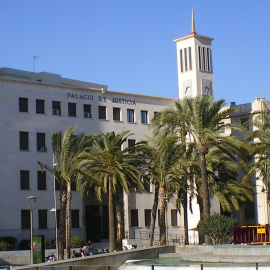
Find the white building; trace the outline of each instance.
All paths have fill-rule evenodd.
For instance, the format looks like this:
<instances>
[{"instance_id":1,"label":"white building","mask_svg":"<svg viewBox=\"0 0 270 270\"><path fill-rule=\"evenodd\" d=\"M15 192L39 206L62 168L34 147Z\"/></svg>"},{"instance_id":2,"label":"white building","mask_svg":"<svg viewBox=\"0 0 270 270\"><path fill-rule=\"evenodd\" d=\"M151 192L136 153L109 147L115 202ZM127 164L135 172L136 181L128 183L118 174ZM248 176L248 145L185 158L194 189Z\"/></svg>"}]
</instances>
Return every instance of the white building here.
<instances>
[{"instance_id":1,"label":"white building","mask_svg":"<svg viewBox=\"0 0 270 270\"><path fill-rule=\"evenodd\" d=\"M51 137L54 132L63 131L70 125L78 125L78 132L93 133L130 130L134 134L126 144L145 139L150 134L148 129L149 123L156 113L168 106L173 106L174 100L167 98L110 91L106 85L96 84L63 78L59 75L44 72L36 73L6 68L0 68L0 126L1 130L0 153L1 188L0 193L0 236L15 236L19 242L23 239L29 239L29 210L26 198L32 194L38 199L34 211L34 235L44 235L47 240L55 239L55 231L54 213L49 211L54 207L53 177L49 173L41 174L37 161L53 165L51 143ZM187 96L214 95L211 44L212 38L199 35L195 32L195 25L192 17L192 29L189 35L175 40L177 49L177 57L179 88L179 99ZM93 241L108 237L107 210L107 200L99 204L94 197L85 199L80 197L74 190L72 198L72 236L77 235ZM127 237L147 239L150 222L150 213L153 202L153 191L151 186L148 194L131 193L126 199L125 210L125 229ZM183 226L183 218L176 209L173 197L168 203L167 220L169 241L178 240L184 235ZM254 216L250 215L248 223L266 223L263 217L265 206L262 202L265 198L265 194L260 193L256 196ZM237 105L240 109L232 120L237 122L245 120L255 108L252 104ZM189 213L189 229L196 228L199 217L198 207L193 207L193 214ZM218 203L213 205L212 211L219 211ZM57 191L57 209L59 209L59 195ZM158 225L155 230L158 234Z\"/></svg>"},{"instance_id":2,"label":"white building","mask_svg":"<svg viewBox=\"0 0 270 270\"><path fill-rule=\"evenodd\" d=\"M48 241L54 238L54 214L49 210L54 207L53 188L53 179L50 173L42 174L37 161L53 165L51 142L52 134L57 131L64 131L70 125L78 125L78 132L89 134L105 132L130 130L134 135L128 140L127 145L145 139L149 133L148 126L155 113L160 111L166 106L173 105L173 99L116 92L107 90L107 86L66 79L58 75L46 73L35 73L5 68L0 69L1 117L0 123L1 129L0 157L1 163L1 179L3 186L0 191L0 236L13 235L20 240L29 238L29 210L26 198L32 194L38 199L34 211L34 234L43 234ZM94 198L82 199L77 192L73 192L72 203L72 235L80 235L94 240L107 237L107 204L106 199L101 205ZM127 214L126 229L128 235L134 236L135 232L143 237L144 233L140 233L149 223L149 211L152 207L153 199L153 192L147 194L132 193L128 199L129 203L126 207ZM173 227L174 234L181 234L182 221L173 204L172 199L168 212L173 214L169 222ZM57 209L59 209L59 194L57 194Z\"/></svg>"}]
</instances>

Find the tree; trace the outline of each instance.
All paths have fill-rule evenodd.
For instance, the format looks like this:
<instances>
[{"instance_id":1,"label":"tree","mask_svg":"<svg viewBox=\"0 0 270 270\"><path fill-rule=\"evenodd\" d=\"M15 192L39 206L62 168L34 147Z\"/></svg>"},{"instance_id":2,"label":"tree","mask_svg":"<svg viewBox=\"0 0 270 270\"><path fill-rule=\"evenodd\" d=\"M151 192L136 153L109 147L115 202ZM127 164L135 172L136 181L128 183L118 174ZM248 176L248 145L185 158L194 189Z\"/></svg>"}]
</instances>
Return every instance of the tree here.
<instances>
[{"instance_id":1,"label":"tree","mask_svg":"<svg viewBox=\"0 0 270 270\"><path fill-rule=\"evenodd\" d=\"M161 130L166 130L164 132L178 134L179 138L179 141L183 141L183 136L186 136L187 143L191 142L195 144L199 159L199 163L200 173L203 215L206 217L210 215L210 201L208 177L206 155L212 147L215 147L226 153L231 155L232 153L246 159L248 156L248 151L243 140L235 136L224 136L219 133L220 125L224 119L228 119L234 111L233 109L227 109L223 108L225 104L224 100L214 101L212 97L208 96L202 96L204 97L188 98L175 102L175 107L166 109L157 115L153 120L152 124L155 128L155 132L159 132ZM240 127L230 125L230 128L234 128L243 131ZM206 243L209 244L211 243L210 239L206 237Z\"/></svg>"},{"instance_id":2,"label":"tree","mask_svg":"<svg viewBox=\"0 0 270 270\"><path fill-rule=\"evenodd\" d=\"M217 214L212 215L207 217L203 217L198 224L198 230L200 234L209 236L211 239L214 245L219 244L221 244L232 232L233 227L236 225L237 221L231 217L224 216Z\"/></svg>"},{"instance_id":3,"label":"tree","mask_svg":"<svg viewBox=\"0 0 270 270\"><path fill-rule=\"evenodd\" d=\"M231 213L233 209L239 211L242 205L246 204L248 200L249 201L253 201L254 190L250 183L243 178L241 182L238 178L238 173L241 169L240 165L234 157L224 152L217 148L212 147L206 156L210 196L212 198L214 194L218 198L221 207L224 212Z\"/></svg>"},{"instance_id":4,"label":"tree","mask_svg":"<svg viewBox=\"0 0 270 270\"><path fill-rule=\"evenodd\" d=\"M78 169L78 155L83 152L85 148L89 142L89 138L85 137L84 132L77 135L73 134L76 130L76 126L69 126L63 135L62 132L57 132L53 134L52 139L52 147L54 158L55 163L52 167L48 165L38 162L42 170L45 169L52 173L57 181L59 182L61 188L60 193L60 213L59 236L59 259L63 259L64 255L64 243L65 241L66 254L66 258L71 258L70 247L71 202L72 195L71 188L71 183L82 177Z\"/></svg>"},{"instance_id":5,"label":"tree","mask_svg":"<svg viewBox=\"0 0 270 270\"><path fill-rule=\"evenodd\" d=\"M81 192L85 192L87 194L93 190L92 182L93 178L96 183L94 188L98 199L101 200L101 193L108 193L109 230L110 252L114 251L116 247L115 242L115 217L114 213L115 205L115 199L119 194L119 190L122 189L128 194L134 186L142 190L144 189L140 177L144 175L140 167L144 165L145 161L143 150L143 143L138 143L133 146L122 149L124 143L128 137L132 135L129 131L125 131L118 134L112 132L104 134L104 133L99 134L93 141L93 146L87 148L85 152L80 154L81 163L80 161L81 173L88 177L81 180L80 187ZM88 182L90 178L90 185Z\"/></svg>"},{"instance_id":6,"label":"tree","mask_svg":"<svg viewBox=\"0 0 270 270\"><path fill-rule=\"evenodd\" d=\"M170 179L168 184L169 194L176 194L176 207L181 215L181 205L183 209L184 225L184 229L185 245L189 245L188 226L188 210L189 208L192 214L192 204L191 202L196 193L195 180L198 173L198 164L192 160L192 156L183 155L181 159L180 159L175 167L170 172Z\"/></svg>"},{"instance_id":7,"label":"tree","mask_svg":"<svg viewBox=\"0 0 270 270\"><path fill-rule=\"evenodd\" d=\"M166 245L166 229L165 218L167 203L167 199L168 195L167 190L167 185L169 181L170 176L170 172L174 167L179 158L183 151L182 147L178 144L176 142L177 137L173 135L164 137L161 133L149 140L150 156L151 162L149 170L149 174L155 183L155 195L152 209L151 214L149 245L152 246L153 244L154 227L158 202L160 203L160 216L159 220L160 234L160 245Z\"/></svg>"}]
</instances>

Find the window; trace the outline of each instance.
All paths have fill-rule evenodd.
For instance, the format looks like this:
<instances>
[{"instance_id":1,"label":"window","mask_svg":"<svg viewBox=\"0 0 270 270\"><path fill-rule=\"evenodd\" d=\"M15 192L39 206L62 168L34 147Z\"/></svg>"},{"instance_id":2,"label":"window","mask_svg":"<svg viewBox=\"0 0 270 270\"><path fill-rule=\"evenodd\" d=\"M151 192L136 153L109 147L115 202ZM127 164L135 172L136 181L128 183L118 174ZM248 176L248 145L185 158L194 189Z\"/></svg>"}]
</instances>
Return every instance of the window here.
<instances>
[{"instance_id":1,"label":"window","mask_svg":"<svg viewBox=\"0 0 270 270\"><path fill-rule=\"evenodd\" d=\"M202 47L198 46L198 51L199 65L199 70L202 70L202 63L200 62L202 61L201 57L202 59L201 54L201 48Z\"/></svg>"},{"instance_id":2,"label":"window","mask_svg":"<svg viewBox=\"0 0 270 270\"><path fill-rule=\"evenodd\" d=\"M99 119L106 119L106 106L100 106L98 107L99 113Z\"/></svg>"},{"instance_id":3,"label":"window","mask_svg":"<svg viewBox=\"0 0 270 270\"><path fill-rule=\"evenodd\" d=\"M27 151L29 150L29 139L28 132L20 132L20 150L24 150Z\"/></svg>"},{"instance_id":4,"label":"window","mask_svg":"<svg viewBox=\"0 0 270 270\"><path fill-rule=\"evenodd\" d=\"M189 52L189 70L192 70L192 60L191 47L188 48Z\"/></svg>"},{"instance_id":5,"label":"window","mask_svg":"<svg viewBox=\"0 0 270 270\"><path fill-rule=\"evenodd\" d=\"M28 98L25 98L19 97L19 112L28 112Z\"/></svg>"},{"instance_id":6,"label":"window","mask_svg":"<svg viewBox=\"0 0 270 270\"><path fill-rule=\"evenodd\" d=\"M115 108L114 106L113 111L113 120L116 121L121 121L121 115L120 112L121 114L121 109L119 108Z\"/></svg>"},{"instance_id":7,"label":"window","mask_svg":"<svg viewBox=\"0 0 270 270\"><path fill-rule=\"evenodd\" d=\"M45 145L45 133L38 133L36 134L37 142L37 151L43 152L47 152L47 149Z\"/></svg>"},{"instance_id":8,"label":"window","mask_svg":"<svg viewBox=\"0 0 270 270\"><path fill-rule=\"evenodd\" d=\"M250 128L248 123L250 119L248 118L242 118L241 120L241 124L245 126L245 128L246 126L249 131Z\"/></svg>"},{"instance_id":9,"label":"window","mask_svg":"<svg viewBox=\"0 0 270 270\"><path fill-rule=\"evenodd\" d=\"M204 60L206 60L205 53L205 47L202 47L202 70L206 71L204 70L206 70L206 64L205 66L206 61Z\"/></svg>"},{"instance_id":10,"label":"window","mask_svg":"<svg viewBox=\"0 0 270 270\"><path fill-rule=\"evenodd\" d=\"M148 112L146 111L141 111L141 123L148 123Z\"/></svg>"},{"instance_id":11,"label":"window","mask_svg":"<svg viewBox=\"0 0 270 270\"><path fill-rule=\"evenodd\" d=\"M38 210L38 215L39 229L47 229L47 210Z\"/></svg>"},{"instance_id":12,"label":"window","mask_svg":"<svg viewBox=\"0 0 270 270\"><path fill-rule=\"evenodd\" d=\"M204 71L211 72L212 72L212 56L211 49L209 48L198 46L198 51L199 65L199 69Z\"/></svg>"},{"instance_id":13,"label":"window","mask_svg":"<svg viewBox=\"0 0 270 270\"><path fill-rule=\"evenodd\" d=\"M128 148L132 147L136 144L136 140L132 139L128 139ZM134 153L135 151L135 149L130 149L129 151L130 153Z\"/></svg>"},{"instance_id":14,"label":"window","mask_svg":"<svg viewBox=\"0 0 270 270\"><path fill-rule=\"evenodd\" d=\"M36 113L43 114L45 113L45 102L44 100L36 99Z\"/></svg>"},{"instance_id":15,"label":"window","mask_svg":"<svg viewBox=\"0 0 270 270\"><path fill-rule=\"evenodd\" d=\"M131 227L137 227L139 226L138 215L138 209L131 209Z\"/></svg>"},{"instance_id":16,"label":"window","mask_svg":"<svg viewBox=\"0 0 270 270\"><path fill-rule=\"evenodd\" d=\"M20 186L21 190L29 190L30 185L29 182L29 175L30 175L29 171L25 170L21 170L20 173Z\"/></svg>"},{"instance_id":17,"label":"window","mask_svg":"<svg viewBox=\"0 0 270 270\"><path fill-rule=\"evenodd\" d=\"M57 101L52 101L52 114L55 115L61 115L61 102Z\"/></svg>"},{"instance_id":18,"label":"window","mask_svg":"<svg viewBox=\"0 0 270 270\"><path fill-rule=\"evenodd\" d=\"M188 67L187 58L187 50L185 47L184 51L184 55L185 65L185 71L188 71Z\"/></svg>"},{"instance_id":19,"label":"window","mask_svg":"<svg viewBox=\"0 0 270 270\"><path fill-rule=\"evenodd\" d=\"M87 104L84 104L84 118L91 118L92 117L91 114L91 105Z\"/></svg>"},{"instance_id":20,"label":"window","mask_svg":"<svg viewBox=\"0 0 270 270\"><path fill-rule=\"evenodd\" d=\"M54 179L55 183L55 190L60 190L61 187L59 182L58 182L56 178Z\"/></svg>"},{"instance_id":21,"label":"window","mask_svg":"<svg viewBox=\"0 0 270 270\"><path fill-rule=\"evenodd\" d=\"M224 122L222 122L218 124L218 133L225 133L225 126Z\"/></svg>"},{"instance_id":22,"label":"window","mask_svg":"<svg viewBox=\"0 0 270 270\"><path fill-rule=\"evenodd\" d=\"M72 181L71 184L71 190L76 190L76 181Z\"/></svg>"},{"instance_id":23,"label":"window","mask_svg":"<svg viewBox=\"0 0 270 270\"><path fill-rule=\"evenodd\" d=\"M68 116L76 117L76 103L68 103Z\"/></svg>"},{"instance_id":24,"label":"window","mask_svg":"<svg viewBox=\"0 0 270 270\"><path fill-rule=\"evenodd\" d=\"M183 71L183 51L181 48L180 53L180 69L182 73Z\"/></svg>"},{"instance_id":25,"label":"window","mask_svg":"<svg viewBox=\"0 0 270 270\"><path fill-rule=\"evenodd\" d=\"M158 113L160 112L154 112L154 118Z\"/></svg>"},{"instance_id":26,"label":"window","mask_svg":"<svg viewBox=\"0 0 270 270\"><path fill-rule=\"evenodd\" d=\"M208 69L209 70L207 71L212 72L212 60L211 49L209 48L207 48L207 61L208 65L207 63Z\"/></svg>"},{"instance_id":27,"label":"window","mask_svg":"<svg viewBox=\"0 0 270 270\"><path fill-rule=\"evenodd\" d=\"M30 229L30 210L21 210L21 229Z\"/></svg>"},{"instance_id":28,"label":"window","mask_svg":"<svg viewBox=\"0 0 270 270\"><path fill-rule=\"evenodd\" d=\"M177 211L177 209L171 209L171 226L178 226Z\"/></svg>"},{"instance_id":29,"label":"window","mask_svg":"<svg viewBox=\"0 0 270 270\"><path fill-rule=\"evenodd\" d=\"M144 214L145 218L145 227L149 227L151 222L151 209L145 209L144 213L145 215Z\"/></svg>"},{"instance_id":30,"label":"window","mask_svg":"<svg viewBox=\"0 0 270 270\"><path fill-rule=\"evenodd\" d=\"M136 141L137 140L132 139L128 139L128 147L131 147L135 145Z\"/></svg>"},{"instance_id":31,"label":"window","mask_svg":"<svg viewBox=\"0 0 270 270\"><path fill-rule=\"evenodd\" d=\"M80 226L79 221L79 210L71 210L71 224L72 228L78 228L80 227L79 224Z\"/></svg>"},{"instance_id":32,"label":"window","mask_svg":"<svg viewBox=\"0 0 270 270\"><path fill-rule=\"evenodd\" d=\"M248 201L247 204L247 206L245 208L245 218L248 219L255 219L255 206L254 202L252 202Z\"/></svg>"},{"instance_id":33,"label":"window","mask_svg":"<svg viewBox=\"0 0 270 270\"><path fill-rule=\"evenodd\" d=\"M38 190L46 190L46 171L37 171L37 182Z\"/></svg>"},{"instance_id":34,"label":"window","mask_svg":"<svg viewBox=\"0 0 270 270\"><path fill-rule=\"evenodd\" d=\"M134 122L135 121L134 114L134 110L132 109L127 109L127 121L130 122Z\"/></svg>"}]
</instances>

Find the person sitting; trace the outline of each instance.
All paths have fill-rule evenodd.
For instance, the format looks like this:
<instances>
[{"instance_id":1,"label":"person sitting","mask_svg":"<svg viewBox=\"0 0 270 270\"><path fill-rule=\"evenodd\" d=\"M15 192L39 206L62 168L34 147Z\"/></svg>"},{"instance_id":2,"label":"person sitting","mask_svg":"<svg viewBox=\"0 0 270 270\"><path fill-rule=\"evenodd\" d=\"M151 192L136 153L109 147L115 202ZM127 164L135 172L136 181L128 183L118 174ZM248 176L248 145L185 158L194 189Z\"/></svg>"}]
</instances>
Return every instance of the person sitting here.
<instances>
[{"instance_id":1,"label":"person sitting","mask_svg":"<svg viewBox=\"0 0 270 270\"><path fill-rule=\"evenodd\" d=\"M89 255L93 254L93 246L91 240L88 240L86 246L84 246L85 254L85 255Z\"/></svg>"}]
</instances>

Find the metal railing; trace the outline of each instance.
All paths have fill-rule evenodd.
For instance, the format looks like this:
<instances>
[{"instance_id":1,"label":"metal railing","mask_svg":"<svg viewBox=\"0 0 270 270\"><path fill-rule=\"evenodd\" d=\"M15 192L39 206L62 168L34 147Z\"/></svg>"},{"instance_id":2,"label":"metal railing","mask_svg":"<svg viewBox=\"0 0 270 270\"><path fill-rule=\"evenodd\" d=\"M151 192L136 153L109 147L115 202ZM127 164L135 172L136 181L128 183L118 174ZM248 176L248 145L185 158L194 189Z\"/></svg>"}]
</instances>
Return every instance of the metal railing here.
<instances>
[{"instance_id":1,"label":"metal railing","mask_svg":"<svg viewBox=\"0 0 270 270\"><path fill-rule=\"evenodd\" d=\"M125 232L125 238L127 239L131 239L144 241L148 241L149 239L149 231L143 231L137 230L135 229L130 232L128 231ZM185 238L183 234L175 234L169 233L165 236L167 236L167 244L170 245L180 245L185 244ZM197 240L198 242L197 236L195 236L191 235L190 237L189 235L189 243L190 245L194 245L198 244ZM160 238L160 234L158 233L154 233L154 241L153 239L154 246L158 246L159 244Z\"/></svg>"},{"instance_id":2,"label":"metal railing","mask_svg":"<svg viewBox=\"0 0 270 270\"><path fill-rule=\"evenodd\" d=\"M200 263L202 264L197 263L189 264L188 262L180 265L179 264L149 265L141 265L144 270L152 270L169 267L170 270L175 270L173 269L182 270L202 270L213 269L213 267L216 269L235 269L255 270L270 269L270 264L257 263L249 264L239 264L217 263ZM131 263L120 265L64 265L66 266L58 265L51 266L49 262L46 267L45 265L39 266L38 264L34 265L28 268L21 267L3 266L2 270L26 269L43 270L48 270L48 268L52 270L71 270L75 269L88 270L118 270L116 269L127 270L132 269L135 265ZM136 264L136 269L140 269L139 265Z\"/></svg>"}]
</instances>

